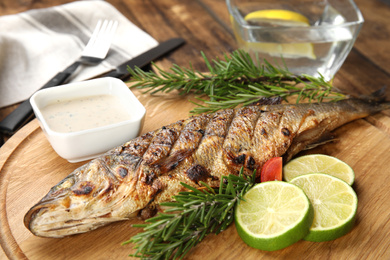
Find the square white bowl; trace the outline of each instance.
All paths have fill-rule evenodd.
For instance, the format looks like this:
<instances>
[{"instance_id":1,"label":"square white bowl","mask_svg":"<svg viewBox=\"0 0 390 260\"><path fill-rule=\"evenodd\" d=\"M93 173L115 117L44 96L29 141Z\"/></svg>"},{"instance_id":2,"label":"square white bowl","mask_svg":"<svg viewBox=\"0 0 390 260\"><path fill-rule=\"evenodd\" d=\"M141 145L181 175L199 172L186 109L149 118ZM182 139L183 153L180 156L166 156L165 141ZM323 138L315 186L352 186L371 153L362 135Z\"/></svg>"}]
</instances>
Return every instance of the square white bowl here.
<instances>
[{"instance_id":1,"label":"square white bowl","mask_svg":"<svg viewBox=\"0 0 390 260\"><path fill-rule=\"evenodd\" d=\"M133 94L123 81L115 78L107 77L63 85L38 91L31 97L30 102L41 127L51 145L58 155L72 163L92 159L106 152L111 149L124 143L136 137L140 132L142 128L146 109ZM112 95L118 97L125 108L131 115L128 120L104 126L78 131L67 133L55 131L48 125L47 118L44 117L41 110L46 106L58 100L68 100L77 99L95 95Z\"/></svg>"}]
</instances>

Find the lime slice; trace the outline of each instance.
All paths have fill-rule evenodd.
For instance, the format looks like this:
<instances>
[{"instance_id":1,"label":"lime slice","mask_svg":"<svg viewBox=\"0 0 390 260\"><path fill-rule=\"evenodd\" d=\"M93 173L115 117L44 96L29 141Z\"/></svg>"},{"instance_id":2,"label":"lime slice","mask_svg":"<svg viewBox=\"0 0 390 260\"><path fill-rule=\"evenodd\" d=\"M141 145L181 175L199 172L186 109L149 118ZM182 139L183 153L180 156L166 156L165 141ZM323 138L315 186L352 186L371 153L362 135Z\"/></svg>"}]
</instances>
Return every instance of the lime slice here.
<instances>
[{"instance_id":1,"label":"lime slice","mask_svg":"<svg viewBox=\"0 0 390 260\"><path fill-rule=\"evenodd\" d=\"M336 177L327 174L319 173L314 173L312 174L302 175L291 180L291 183L301 187L309 198L314 208L314 220L309 233L304 239L309 241L318 242L334 240L348 233L353 227L356 215L358 200L355 192L350 185Z\"/></svg>"},{"instance_id":2,"label":"lime slice","mask_svg":"<svg viewBox=\"0 0 390 260\"><path fill-rule=\"evenodd\" d=\"M300 240L307 235L313 220L313 209L305 193L298 187L289 183L280 181L270 181L258 184L248 191L244 196L244 201L240 201L236 208L235 215L235 222L238 234L249 246L262 250L271 251L282 249Z\"/></svg>"},{"instance_id":3,"label":"lime slice","mask_svg":"<svg viewBox=\"0 0 390 260\"><path fill-rule=\"evenodd\" d=\"M348 165L344 162L334 157L326 155L320 154L313 154L295 158L286 164L283 168L283 177L286 181L290 181L297 176L310 173L317 172L325 173L339 178L351 185L354 183L355 175L353 169Z\"/></svg>"},{"instance_id":4,"label":"lime slice","mask_svg":"<svg viewBox=\"0 0 390 260\"><path fill-rule=\"evenodd\" d=\"M250 24L268 27L278 26L287 27L306 27L310 26L309 21L306 17L301 14L292 11L286 10L270 9L272 10L262 10L253 12L246 15L244 19ZM252 50L256 52L262 52L274 56L288 58L303 58L316 59L314 52L313 45L310 43L279 43L257 42L245 42L245 46L249 51Z\"/></svg>"}]
</instances>

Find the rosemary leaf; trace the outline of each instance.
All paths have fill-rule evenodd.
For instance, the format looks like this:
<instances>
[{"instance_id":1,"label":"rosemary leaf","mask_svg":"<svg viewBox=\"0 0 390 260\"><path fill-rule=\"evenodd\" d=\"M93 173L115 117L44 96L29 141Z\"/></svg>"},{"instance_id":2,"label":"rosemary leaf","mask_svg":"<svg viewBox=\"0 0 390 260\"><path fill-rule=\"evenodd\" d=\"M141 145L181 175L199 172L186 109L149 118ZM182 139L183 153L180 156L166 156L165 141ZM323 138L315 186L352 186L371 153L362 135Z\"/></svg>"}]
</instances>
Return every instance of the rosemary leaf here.
<instances>
[{"instance_id":1,"label":"rosemary leaf","mask_svg":"<svg viewBox=\"0 0 390 260\"><path fill-rule=\"evenodd\" d=\"M214 112L220 109L232 108L250 104L264 97L281 97L285 100L290 97L295 97L297 103L307 99L313 101L322 102L323 100L334 101L347 98L345 94L336 91L330 83L326 82L322 74L317 78L305 74L295 75L288 71L288 69L274 66L265 60L261 62L257 56L254 60L246 51L238 50L228 54L223 55L225 60L217 59L210 61L202 51L201 54L209 71L207 72L200 72L194 69L190 63L190 68L184 68L177 65L173 65L170 72L164 71L159 67L153 63L151 64L156 68L157 74L151 71L145 72L138 68L128 70L132 76L130 81L135 83L130 87L141 89L146 93L170 92L176 90L180 95L191 93L195 93L197 100L200 96L207 95L207 100L201 104L190 101L198 106L190 112L197 114L197 113ZM247 92L246 96L239 95Z\"/></svg>"},{"instance_id":2,"label":"rosemary leaf","mask_svg":"<svg viewBox=\"0 0 390 260\"><path fill-rule=\"evenodd\" d=\"M131 256L135 257L153 259L181 259L194 247L203 240L206 235L213 233L218 234L227 228L234 221L234 207L242 198L246 191L254 185L255 181L255 173L251 176L244 176L242 168L238 176L232 175L221 177L220 188L213 188L204 183L201 183L205 189L199 190L183 183L181 184L189 190L184 191L173 197L174 201L160 204L173 208L174 212L168 214L169 208L163 213L158 213L155 217L148 219L144 225L137 224L132 226L143 228L143 231L135 235L123 244L133 243L136 250Z\"/></svg>"}]
</instances>

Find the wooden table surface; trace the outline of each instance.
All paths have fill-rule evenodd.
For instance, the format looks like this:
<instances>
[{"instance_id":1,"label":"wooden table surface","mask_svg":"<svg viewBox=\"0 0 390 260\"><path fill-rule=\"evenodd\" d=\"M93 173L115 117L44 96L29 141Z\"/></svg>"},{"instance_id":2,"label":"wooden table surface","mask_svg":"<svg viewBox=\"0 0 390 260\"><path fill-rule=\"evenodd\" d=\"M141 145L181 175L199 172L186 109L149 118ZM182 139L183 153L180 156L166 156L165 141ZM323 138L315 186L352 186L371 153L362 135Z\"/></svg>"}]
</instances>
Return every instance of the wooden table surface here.
<instances>
[{"instance_id":1,"label":"wooden table surface","mask_svg":"<svg viewBox=\"0 0 390 260\"><path fill-rule=\"evenodd\" d=\"M160 42L173 37L183 37L187 43L176 51L156 62L162 68L168 70L173 63L187 67L190 61L194 68L202 71L207 70L200 55L201 50L210 58L221 57L224 53L233 51L237 48L232 32L225 0L167 0L151 1L129 0L109 0L123 15ZM363 15L365 22L353 48L341 69L336 75L333 82L335 86L343 90L358 94L367 94L384 86L390 87L390 0L355 0ZM25 0L21 1L9 0L2 0L0 4L0 15L13 14L31 9L47 7L72 2L68 0ZM367 121L380 128L386 138L390 138L390 128L371 119ZM0 109L0 120L10 113L17 106L12 106ZM0 250L0 259L6 259L4 252ZM385 96L390 100L390 90Z\"/></svg>"},{"instance_id":2,"label":"wooden table surface","mask_svg":"<svg viewBox=\"0 0 390 260\"><path fill-rule=\"evenodd\" d=\"M222 57L223 53L234 51L237 47L229 21L229 16L226 6L225 0L169 0L149 1L127 0L109 0L123 15L160 42L173 37L183 37L187 43L179 50L157 61L158 65L164 69L169 69L173 63L187 67L190 61L194 68L201 71L207 69L200 55L201 50L211 59L217 57ZM367 94L385 85L390 86L390 20L390 0L355 0L356 3L362 12L365 22L352 50L341 69L334 78L334 85L340 89L362 94ZM30 0L19 1L9 0L3 0L0 4L0 15L13 14L31 9L47 7L72 2L68 0L42 0L38 1ZM11 106L0 109L0 120L10 113L17 106ZM386 94L390 97L390 91Z\"/></svg>"}]
</instances>

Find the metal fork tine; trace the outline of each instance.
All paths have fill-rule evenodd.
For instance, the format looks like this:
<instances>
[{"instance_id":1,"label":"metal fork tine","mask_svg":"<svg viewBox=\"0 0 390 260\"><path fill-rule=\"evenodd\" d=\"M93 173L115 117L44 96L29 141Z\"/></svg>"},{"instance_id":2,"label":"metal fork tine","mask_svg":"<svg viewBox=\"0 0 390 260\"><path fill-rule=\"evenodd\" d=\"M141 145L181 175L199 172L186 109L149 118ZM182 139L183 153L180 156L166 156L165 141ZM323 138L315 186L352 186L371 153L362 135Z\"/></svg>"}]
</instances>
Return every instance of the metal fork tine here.
<instances>
[{"instance_id":1,"label":"metal fork tine","mask_svg":"<svg viewBox=\"0 0 390 260\"><path fill-rule=\"evenodd\" d=\"M89 48L93 45L96 40L97 37L100 31L100 29L102 25L102 20L98 20L98 22L89 41L88 42L83 51L82 54L83 55L88 49Z\"/></svg>"},{"instance_id":2,"label":"metal fork tine","mask_svg":"<svg viewBox=\"0 0 390 260\"><path fill-rule=\"evenodd\" d=\"M98 41L100 45L96 46L96 52L99 53L106 55L110 47L116 30L118 25L118 22L116 21L110 21L104 29L104 33L103 33L100 35L98 35L102 38Z\"/></svg>"},{"instance_id":3,"label":"metal fork tine","mask_svg":"<svg viewBox=\"0 0 390 260\"><path fill-rule=\"evenodd\" d=\"M111 21L105 20L103 21L99 20L97 25L92 35L90 40L82 53L82 56L90 56L103 59L106 55L111 45L111 42L116 30L118 25L118 21Z\"/></svg>"}]
</instances>

